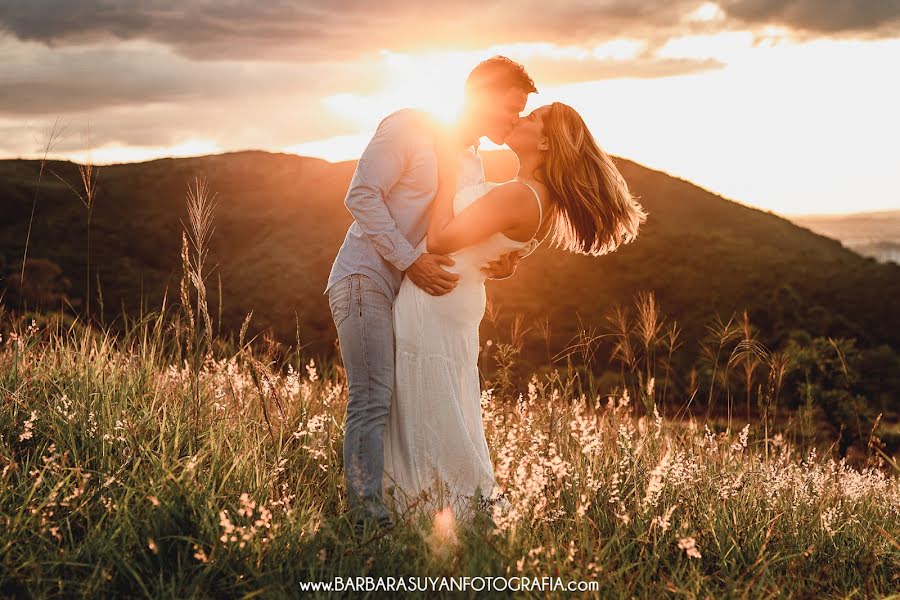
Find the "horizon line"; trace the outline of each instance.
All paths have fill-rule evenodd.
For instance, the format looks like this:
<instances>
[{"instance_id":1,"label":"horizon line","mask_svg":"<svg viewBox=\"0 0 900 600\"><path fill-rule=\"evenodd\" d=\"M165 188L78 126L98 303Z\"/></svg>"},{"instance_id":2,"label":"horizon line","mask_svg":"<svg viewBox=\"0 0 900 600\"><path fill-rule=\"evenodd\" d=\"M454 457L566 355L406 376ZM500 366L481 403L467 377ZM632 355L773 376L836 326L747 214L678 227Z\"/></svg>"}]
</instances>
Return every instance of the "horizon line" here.
<instances>
[{"instance_id":1,"label":"horizon line","mask_svg":"<svg viewBox=\"0 0 900 600\"><path fill-rule=\"evenodd\" d=\"M844 212L794 213L782 212L751 205L725 196L720 193L704 187L696 182L626 157L611 154L612 157L629 161L643 168L661 173L669 177L682 180L726 200L744 205L759 210L788 218L867 216L874 216L878 214L900 212L900 206L893 208L883 208L860 211ZM299 154L282 150L276 151L258 148L246 148L237 150L231 150L215 153L180 156L163 156L142 160L111 162L96 162L90 163L96 167L102 167L143 164L163 160L193 159L244 153L259 153L290 156L321 161L333 165L357 161L357 158L334 161L319 156ZM68 162L78 165L87 164L70 159L57 156L39 157L15 156L1 156L0 161L11 161L15 160L26 161L51 161ZM508 153L513 151L503 147L487 149L481 151L489 153Z\"/></svg>"}]
</instances>

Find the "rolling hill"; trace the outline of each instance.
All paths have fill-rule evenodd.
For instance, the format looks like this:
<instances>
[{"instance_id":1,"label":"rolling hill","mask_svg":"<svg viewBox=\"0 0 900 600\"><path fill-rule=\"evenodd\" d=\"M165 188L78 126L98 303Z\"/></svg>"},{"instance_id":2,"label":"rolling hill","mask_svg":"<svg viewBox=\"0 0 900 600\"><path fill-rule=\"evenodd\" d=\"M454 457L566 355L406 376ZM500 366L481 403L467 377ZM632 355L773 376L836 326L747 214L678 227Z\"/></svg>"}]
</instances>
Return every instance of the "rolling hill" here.
<instances>
[{"instance_id":1,"label":"rolling hill","mask_svg":"<svg viewBox=\"0 0 900 600\"><path fill-rule=\"evenodd\" d=\"M847 247L865 256L871 256L881 261L890 261L900 264L900 209L891 211L878 211L837 215L800 215L791 217L792 221L816 232L839 240Z\"/></svg>"},{"instance_id":2,"label":"rolling hill","mask_svg":"<svg viewBox=\"0 0 900 600\"><path fill-rule=\"evenodd\" d=\"M631 306L637 291L653 290L665 316L678 322L687 349L693 350L711 318L747 308L764 341L776 345L794 328L816 335L856 337L860 346L886 344L900 350L900 265L878 263L783 217L722 198L694 184L619 158L617 163L650 216L637 240L609 256L590 258L543 247L521 264L514 279L489 283L489 296L506 319L523 312L526 324L547 316L551 327L550 346L562 349L583 325L603 328L614 304ZM221 276L223 330L236 331L249 310L254 311L251 333L269 327L276 338L293 345L298 321L302 343L321 355L333 353L334 331L323 290L331 264L351 219L342 203L355 162L332 163L293 155L250 151L100 167L99 188L92 215L91 248L92 280L101 282L106 315L139 312L143 293L145 307L159 308L167 285L170 299L177 299L182 221L187 222L185 191L195 176L204 176L218 195L209 263L218 266L207 284L215 298ZM50 161L39 191L28 256L61 268L47 286L68 287L67 295L76 300L84 295L88 211L58 176L78 188L77 164ZM36 160L0 160L0 288L8 287L5 302L15 304L17 279L40 165ZM509 152L485 153L486 171L490 180L504 180L515 174L516 160Z\"/></svg>"}]
</instances>

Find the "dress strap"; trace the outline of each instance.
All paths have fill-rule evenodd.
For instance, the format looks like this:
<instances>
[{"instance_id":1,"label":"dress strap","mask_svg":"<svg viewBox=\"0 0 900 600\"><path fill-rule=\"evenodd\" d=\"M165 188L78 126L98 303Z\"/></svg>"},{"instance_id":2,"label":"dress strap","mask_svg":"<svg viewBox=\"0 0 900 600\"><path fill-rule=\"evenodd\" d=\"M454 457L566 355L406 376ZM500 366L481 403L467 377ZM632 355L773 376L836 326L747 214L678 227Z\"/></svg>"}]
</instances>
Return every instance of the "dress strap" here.
<instances>
[{"instance_id":1,"label":"dress strap","mask_svg":"<svg viewBox=\"0 0 900 600\"><path fill-rule=\"evenodd\" d=\"M532 238L533 240L537 233L539 232L543 222L543 210L541 201L538 193L534 187L524 181L517 179L517 181L527 186L533 192L539 208L539 223L537 228Z\"/></svg>"}]
</instances>

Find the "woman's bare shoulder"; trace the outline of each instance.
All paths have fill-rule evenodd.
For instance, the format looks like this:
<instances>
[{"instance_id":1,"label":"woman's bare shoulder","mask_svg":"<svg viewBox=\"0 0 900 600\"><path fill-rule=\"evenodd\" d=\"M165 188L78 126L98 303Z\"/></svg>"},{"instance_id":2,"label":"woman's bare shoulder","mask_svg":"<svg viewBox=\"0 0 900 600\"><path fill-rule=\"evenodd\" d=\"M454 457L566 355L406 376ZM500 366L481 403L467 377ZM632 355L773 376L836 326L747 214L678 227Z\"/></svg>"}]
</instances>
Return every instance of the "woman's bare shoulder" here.
<instances>
[{"instance_id":1,"label":"woman's bare shoulder","mask_svg":"<svg viewBox=\"0 0 900 600\"><path fill-rule=\"evenodd\" d=\"M493 189L504 199L518 204L524 201L528 201L534 204L534 193L528 185L518 180L511 180L497 184Z\"/></svg>"}]
</instances>

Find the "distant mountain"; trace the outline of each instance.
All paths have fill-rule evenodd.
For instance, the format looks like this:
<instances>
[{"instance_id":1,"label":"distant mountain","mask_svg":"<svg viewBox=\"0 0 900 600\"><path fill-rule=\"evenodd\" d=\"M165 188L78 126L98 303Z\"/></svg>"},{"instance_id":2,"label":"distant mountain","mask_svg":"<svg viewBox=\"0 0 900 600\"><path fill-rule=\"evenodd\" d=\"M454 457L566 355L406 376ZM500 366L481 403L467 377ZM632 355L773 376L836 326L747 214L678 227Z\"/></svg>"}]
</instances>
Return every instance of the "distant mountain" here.
<instances>
[{"instance_id":1,"label":"distant mountain","mask_svg":"<svg viewBox=\"0 0 900 600\"><path fill-rule=\"evenodd\" d=\"M889 261L900 264L900 210L854 213L842 215L804 215L787 217L792 221L819 233L841 241L843 245L865 256L870 256L882 262Z\"/></svg>"},{"instance_id":2,"label":"distant mountain","mask_svg":"<svg viewBox=\"0 0 900 600\"><path fill-rule=\"evenodd\" d=\"M813 335L856 337L860 346L883 343L900 350L900 266L862 257L835 241L774 214L724 199L693 184L620 158L616 162L650 216L636 241L609 255L593 259L543 247L521 264L514 278L489 284L489 297L507 319L521 311L528 325L548 317L552 350L562 349L583 326L603 330L614 304L632 307L636 292L653 289L664 315L678 322L686 348L693 350L716 312L725 317L746 307L767 343L776 344L792 329L803 329ZM324 290L330 267L351 219L342 202L356 163L334 163L292 155L253 151L101 167L92 223L92 285L100 278L106 314L139 312L142 292L147 306L158 308L167 285L170 301L178 299L181 221L187 222L184 193L194 176L205 176L218 198L209 264L218 265L208 284L216 317L219 275L224 298L221 309L223 329L236 332L248 311L255 310L250 333L269 326L278 339L293 345L299 320L301 342L317 352L332 353L335 335ZM31 235L29 257L43 260L47 286L68 287L69 297L82 298L85 288L86 210L66 185L45 171ZM7 274L0 287L11 286L20 266L39 167L38 161L0 160L0 271ZM484 153L489 180L504 180L515 174L516 158L508 152ZM47 167L77 188L77 165L52 161ZM497 335L486 323L485 336Z\"/></svg>"}]
</instances>

